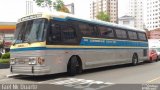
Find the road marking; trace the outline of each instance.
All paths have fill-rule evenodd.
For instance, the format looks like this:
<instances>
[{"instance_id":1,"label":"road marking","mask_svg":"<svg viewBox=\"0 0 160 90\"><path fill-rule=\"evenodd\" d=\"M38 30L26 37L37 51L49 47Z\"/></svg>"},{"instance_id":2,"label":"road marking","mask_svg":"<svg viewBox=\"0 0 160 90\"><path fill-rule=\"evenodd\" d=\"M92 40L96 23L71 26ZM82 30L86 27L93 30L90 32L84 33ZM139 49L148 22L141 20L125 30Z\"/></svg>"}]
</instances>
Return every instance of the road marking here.
<instances>
[{"instance_id":1,"label":"road marking","mask_svg":"<svg viewBox=\"0 0 160 90\"><path fill-rule=\"evenodd\" d=\"M94 90L98 90L104 88L109 87L115 84L112 84L114 83L100 81L90 80L81 79L75 78L63 78L56 80L49 84L59 85L72 88L84 89L85 90L85 89Z\"/></svg>"},{"instance_id":2,"label":"road marking","mask_svg":"<svg viewBox=\"0 0 160 90\"><path fill-rule=\"evenodd\" d=\"M156 81L160 79L160 77L156 77L158 78L155 78L151 80L147 81L147 83L150 83Z\"/></svg>"},{"instance_id":3,"label":"road marking","mask_svg":"<svg viewBox=\"0 0 160 90\"><path fill-rule=\"evenodd\" d=\"M84 84L93 83L97 84L101 84L105 83L101 81L87 80L83 79L71 78L68 78L64 79L63 81L63 79L59 81L56 81L50 84L60 85L69 84L79 83L77 84Z\"/></svg>"},{"instance_id":4,"label":"road marking","mask_svg":"<svg viewBox=\"0 0 160 90\"><path fill-rule=\"evenodd\" d=\"M97 81L93 80L80 79L76 78L59 78L57 79L47 81L37 82L39 83L52 82L50 84L60 85L69 84L75 84L73 83L80 84L114 84L110 82Z\"/></svg>"},{"instance_id":5,"label":"road marking","mask_svg":"<svg viewBox=\"0 0 160 90\"><path fill-rule=\"evenodd\" d=\"M84 89L98 90L104 88L109 87L115 84L112 84L114 83L100 81L90 80L81 79L75 78L58 78L60 79L56 79L50 82L49 84L58 85L66 87L75 88L82 89L86 90ZM40 82L38 83L42 83L44 82Z\"/></svg>"}]
</instances>

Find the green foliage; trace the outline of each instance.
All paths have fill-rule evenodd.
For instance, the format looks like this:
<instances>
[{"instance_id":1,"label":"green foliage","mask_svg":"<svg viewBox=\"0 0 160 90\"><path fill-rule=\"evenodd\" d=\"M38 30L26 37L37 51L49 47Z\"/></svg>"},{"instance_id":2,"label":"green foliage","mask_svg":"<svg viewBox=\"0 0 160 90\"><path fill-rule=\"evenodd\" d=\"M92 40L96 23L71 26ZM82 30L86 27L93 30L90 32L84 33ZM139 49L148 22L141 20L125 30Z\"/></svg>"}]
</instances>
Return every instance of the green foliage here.
<instances>
[{"instance_id":1,"label":"green foliage","mask_svg":"<svg viewBox=\"0 0 160 90\"><path fill-rule=\"evenodd\" d=\"M98 19L104 21L110 21L110 17L107 13L103 12L99 12L96 17Z\"/></svg>"},{"instance_id":2,"label":"green foliage","mask_svg":"<svg viewBox=\"0 0 160 90\"><path fill-rule=\"evenodd\" d=\"M10 53L9 52L4 54L3 54L1 58L4 59L9 59L10 57Z\"/></svg>"},{"instance_id":3,"label":"green foliage","mask_svg":"<svg viewBox=\"0 0 160 90\"><path fill-rule=\"evenodd\" d=\"M10 60L8 59L0 59L0 63L5 64L9 64Z\"/></svg>"},{"instance_id":4,"label":"green foliage","mask_svg":"<svg viewBox=\"0 0 160 90\"><path fill-rule=\"evenodd\" d=\"M61 0L56 0L56 2L54 2L54 6L57 11L60 11L64 6L64 2Z\"/></svg>"},{"instance_id":5,"label":"green foliage","mask_svg":"<svg viewBox=\"0 0 160 90\"><path fill-rule=\"evenodd\" d=\"M38 6L46 7L47 6L51 6L52 5L52 1L50 0L32 0L35 1ZM44 3L44 5L41 4Z\"/></svg>"},{"instance_id":6,"label":"green foliage","mask_svg":"<svg viewBox=\"0 0 160 90\"><path fill-rule=\"evenodd\" d=\"M52 7L56 9L58 11L69 13L69 10L68 9L64 4L63 0L57 0L54 2L51 0L34 0L37 4L38 6L45 7L50 7L51 8Z\"/></svg>"}]
</instances>

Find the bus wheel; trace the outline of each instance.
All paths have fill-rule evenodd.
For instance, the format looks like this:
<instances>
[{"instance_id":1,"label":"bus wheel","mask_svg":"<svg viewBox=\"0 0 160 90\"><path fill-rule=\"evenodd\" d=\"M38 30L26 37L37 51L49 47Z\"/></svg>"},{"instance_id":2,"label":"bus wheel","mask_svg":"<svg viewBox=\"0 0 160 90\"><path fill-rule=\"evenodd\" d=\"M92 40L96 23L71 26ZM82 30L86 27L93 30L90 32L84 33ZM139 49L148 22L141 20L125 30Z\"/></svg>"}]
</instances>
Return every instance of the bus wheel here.
<instances>
[{"instance_id":1,"label":"bus wheel","mask_svg":"<svg viewBox=\"0 0 160 90\"><path fill-rule=\"evenodd\" d=\"M68 64L67 71L70 76L73 76L77 74L82 72L82 66L79 59L75 56L72 56L74 57L70 57L72 58L70 59Z\"/></svg>"},{"instance_id":2,"label":"bus wheel","mask_svg":"<svg viewBox=\"0 0 160 90\"><path fill-rule=\"evenodd\" d=\"M135 53L132 58L132 65L134 65L134 66L138 64L138 57Z\"/></svg>"}]
</instances>

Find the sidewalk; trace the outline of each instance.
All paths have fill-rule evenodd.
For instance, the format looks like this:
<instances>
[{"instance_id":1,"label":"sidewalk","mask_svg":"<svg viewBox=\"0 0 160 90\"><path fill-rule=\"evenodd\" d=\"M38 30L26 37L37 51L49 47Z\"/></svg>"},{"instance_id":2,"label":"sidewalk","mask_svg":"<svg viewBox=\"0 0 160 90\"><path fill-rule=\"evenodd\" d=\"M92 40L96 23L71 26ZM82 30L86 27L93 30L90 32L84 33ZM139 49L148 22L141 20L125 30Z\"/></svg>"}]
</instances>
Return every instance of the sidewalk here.
<instances>
[{"instance_id":1,"label":"sidewalk","mask_svg":"<svg viewBox=\"0 0 160 90\"><path fill-rule=\"evenodd\" d=\"M7 75L10 75L10 69L8 68L6 69L0 69L0 79L7 78Z\"/></svg>"}]
</instances>

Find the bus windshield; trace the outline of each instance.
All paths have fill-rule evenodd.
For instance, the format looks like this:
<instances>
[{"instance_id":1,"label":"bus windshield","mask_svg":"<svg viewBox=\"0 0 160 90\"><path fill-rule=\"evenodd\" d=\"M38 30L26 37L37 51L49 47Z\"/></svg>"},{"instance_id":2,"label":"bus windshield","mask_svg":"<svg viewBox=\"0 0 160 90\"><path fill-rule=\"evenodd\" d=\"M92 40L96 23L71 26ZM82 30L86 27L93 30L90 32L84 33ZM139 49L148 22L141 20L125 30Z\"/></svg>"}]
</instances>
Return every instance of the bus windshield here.
<instances>
[{"instance_id":1,"label":"bus windshield","mask_svg":"<svg viewBox=\"0 0 160 90\"><path fill-rule=\"evenodd\" d=\"M45 39L45 38L47 27L46 28L47 22L46 24L47 20L45 19L36 19L32 20L21 22L17 24L16 29L14 40L15 45L17 43L24 43L37 42L44 41Z\"/></svg>"}]
</instances>

